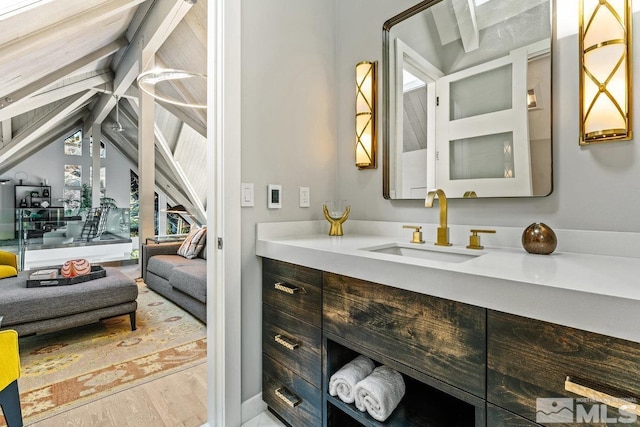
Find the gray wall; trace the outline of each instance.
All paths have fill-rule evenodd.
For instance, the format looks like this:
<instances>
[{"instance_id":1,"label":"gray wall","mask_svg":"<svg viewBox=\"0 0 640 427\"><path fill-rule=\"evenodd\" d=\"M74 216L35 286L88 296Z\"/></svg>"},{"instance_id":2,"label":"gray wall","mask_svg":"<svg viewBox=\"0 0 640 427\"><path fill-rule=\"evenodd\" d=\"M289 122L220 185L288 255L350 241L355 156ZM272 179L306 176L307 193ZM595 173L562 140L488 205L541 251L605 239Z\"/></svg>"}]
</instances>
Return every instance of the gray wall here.
<instances>
[{"instance_id":1,"label":"gray wall","mask_svg":"<svg viewBox=\"0 0 640 427\"><path fill-rule=\"evenodd\" d=\"M64 186L64 164L75 164L82 165L82 183L89 183L92 160L89 154L89 143L84 140L82 156L68 156L64 154L63 142L66 136L54 141L11 169L1 175L2 178L8 178L14 181L0 188L0 239L8 239L13 238L13 218L14 212L13 185L17 183L14 177L19 170L27 173L29 177L23 182L27 184L40 184L46 177L51 188L52 206L63 206L56 200L61 198ZM115 199L118 207L128 208L130 201L130 169L137 170L137 166L132 164L116 149L109 142L105 141L106 145L106 158L101 160L101 166L106 168L106 196ZM73 135L75 130L69 132L67 136Z\"/></svg>"},{"instance_id":2,"label":"gray wall","mask_svg":"<svg viewBox=\"0 0 640 427\"><path fill-rule=\"evenodd\" d=\"M255 184L255 206L242 208L242 401L252 397L261 392L261 264L255 253L255 224L261 222L321 219L322 215L322 202L333 197L335 193L336 160L335 141L336 118L335 69L335 1L293 0L242 0L242 182ZM280 210L267 209L267 184L279 184L283 186L283 205ZM311 208L299 208L299 186L309 187L311 192Z\"/></svg>"},{"instance_id":3,"label":"gray wall","mask_svg":"<svg viewBox=\"0 0 640 427\"><path fill-rule=\"evenodd\" d=\"M577 2L557 2L558 33L553 46L553 89L554 191L550 197L532 199L452 200L449 205L449 223L525 227L533 221L542 221L555 228L640 232L640 200L637 196L640 179L640 146L632 141L582 147L578 146L578 81ZM339 197L351 201L351 218L372 220L417 221L436 223L438 219L438 209L424 209L422 201L389 201L382 198L382 169L358 171L353 164L352 143L354 128L354 65L361 60L382 60L381 29L385 20L415 2L406 0L390 2L386 0L351 0L338 2L338 12L337 104L338 182L350 184L338 186ZM640 44L635 44L634 58L640 57ZM640 109L636 108L633 119L637 126ZM639 13L634 15L634 28L638 28ZM640 67L635 67L635 81L639 79Z\"/></svg>"},{"instance_id":4,"label":"gray wall","mask_svg":"<svg viewBox=\"0 0 640 427\"><path fill-rule=\"evenodd\" d=\"M346 199L351 203L351 219L438 223L438 209L424 209L422 201L389 201L382 198L382 169L358 171L354 164L355 65L362 60L382 60L382 26L385 20L414 4L417 0L338 0L321 2L309 0L242 0L242 181L255 183L256 206L242 210L242 400L250 398L261 392L261 271L259 259L255 255L255 224L261 222L322 219L321 204L324 199ZM554 191L550 197L529 199L450 200L449 221L453 224L525 227L533 221L542 221L555 228L640 232L640 198L635 196L640 180L640 148L634 141L586 147L578 147L578 77L577 2L558 1L558 33L553 46ZM266 186L271 183L284 185L283 209L274 211L266 209ZM310 186L312 206L308 209L298 208L298 186ZM634 56L640 58L640 45L636 44ZM636 13L634 27L640 28Z\"/></svg>"}]
</instances>

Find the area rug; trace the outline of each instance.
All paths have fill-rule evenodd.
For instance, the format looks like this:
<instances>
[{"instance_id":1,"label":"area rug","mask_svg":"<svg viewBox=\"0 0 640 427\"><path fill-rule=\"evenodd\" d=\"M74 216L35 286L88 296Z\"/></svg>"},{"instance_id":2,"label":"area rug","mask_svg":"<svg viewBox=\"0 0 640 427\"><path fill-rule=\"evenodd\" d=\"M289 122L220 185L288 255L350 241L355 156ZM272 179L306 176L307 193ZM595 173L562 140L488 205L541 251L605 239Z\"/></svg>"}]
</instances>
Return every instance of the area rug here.
<instances>
[{"instance_id":1,"label":"area rug","mask_svg":"<svg viewBox=\"0 0 640 427\"><path fill-rule=\"evenodd\" d=\"M129 316L122 316L91 325L38 336L21 338L19 343L21 356L22 376L19 381L22 409L25 423L31 423L107 395L205 362L206 358L206 326L174 304L147 288L142 282L138 282L139 289L136 331L130 331Z\"/></svg>"}]
</instances>

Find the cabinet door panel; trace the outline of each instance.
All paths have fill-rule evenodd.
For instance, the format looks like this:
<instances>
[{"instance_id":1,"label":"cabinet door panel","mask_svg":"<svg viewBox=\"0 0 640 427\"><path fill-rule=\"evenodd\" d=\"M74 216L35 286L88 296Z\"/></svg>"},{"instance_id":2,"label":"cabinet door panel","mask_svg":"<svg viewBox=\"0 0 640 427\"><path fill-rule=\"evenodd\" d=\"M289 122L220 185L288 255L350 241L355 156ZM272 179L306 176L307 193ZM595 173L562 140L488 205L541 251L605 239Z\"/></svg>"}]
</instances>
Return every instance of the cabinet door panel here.
<instances>
[{"instance_id":1,"label":"cabinet door panel","mask_svg":"<svg viewBox=\"0 0 640 427\"><path fill-rule=\"evenodd\" d=\"M373 283L324 272L323 304L324 330L364 346L433 377L481 397L485 396L485 335L486 313L485 309Z\"/></svg>"},{"instance_id":2,"label":"cabinet door panel","mask_svg":"<svg viewBox=\"0 0 640 427\"><path fill-rule=\"evenodd\" d=\"M487 401L532 420L536 420L537 404L541 405L545 403L536 399L572 399L570 410L575 411L574 420L581 414L588 414L596 402L566 390L567 380L585 385L598 392L605 393L615 399L632 399L637 405L640 394L640 344L572 328L490 310L488 314L488 340ZM588 416L592 418L591 422L602 421L606 418L633 420L636 416L625 416L612 403L605 408L606 414L601 414L599 410ZM573 425L573 423L553 423L554 426ZM640 425L637 420L624 425Z\"/></svg>"}]
</instances>

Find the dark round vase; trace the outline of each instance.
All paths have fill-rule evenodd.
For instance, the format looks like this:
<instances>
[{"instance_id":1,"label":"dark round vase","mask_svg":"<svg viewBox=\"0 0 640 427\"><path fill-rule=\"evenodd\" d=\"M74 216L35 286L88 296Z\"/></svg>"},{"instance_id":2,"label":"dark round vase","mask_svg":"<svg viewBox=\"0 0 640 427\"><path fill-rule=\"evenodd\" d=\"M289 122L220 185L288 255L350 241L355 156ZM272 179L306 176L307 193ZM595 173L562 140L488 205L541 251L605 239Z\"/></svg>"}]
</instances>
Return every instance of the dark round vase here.
<instances>
[{"instance_id":1,"label":"dark round vase","mask_svg":"<svg viewBox=\"0 0 640 427\"><path fill-rule=\"evenodd\" d=\"M550 227L543 223L533 223L524 230L522 237L522 245L527 252L534 254L551 254L556 249L557 243L557 238L554 232Z\"/></svg>"}]
</instances>

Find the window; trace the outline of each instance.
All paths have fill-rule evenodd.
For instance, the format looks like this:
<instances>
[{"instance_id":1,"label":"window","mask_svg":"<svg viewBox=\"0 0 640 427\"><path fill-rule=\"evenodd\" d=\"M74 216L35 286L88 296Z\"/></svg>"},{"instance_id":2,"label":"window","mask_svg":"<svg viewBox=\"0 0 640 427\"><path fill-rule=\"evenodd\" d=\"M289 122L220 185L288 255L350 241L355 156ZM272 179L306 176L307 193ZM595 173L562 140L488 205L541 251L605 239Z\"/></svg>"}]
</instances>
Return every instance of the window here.
<instances>
[{"instance_id":1,"label":"window","mask_svg":"<svg viewBox=\"0 0 640 427\"><path fill-rule=\"evenodd\" d=\"M100 158L106 158L106 145L104 141L100 141ZM93 155L93 140L94 139L90 138L89 151L89 156L92 157Z\"/></svg>"},{"instance_id":2,"label":"window","mask_svg":"<svg viewBox=\"0 0 640 427\"><path fill-rule=\"evenodd\" d=\"M66 155L78 156L82 156L82 131L80 130L75 133L69 137L64 140L64 151Z\"/></svg>"},{"instance_id":3,"label":"window","mask_svg":"<svg viewBox=\"0 0 640 427\"><path fill-rule=\"evenodd\" d=\"M66 164L64 171L64 185L67 187L81 187L82 169L82 165L70 165Z\"/></svg>"},{"instance_id":4,"label":"window","mask_svg":"<svg viewBox=\"0 0 640 427\"><path fill-rule=\"evenodd\" d=\"M106 168L101 166L100 171L100 188L104 190L105 188L106 190ZM93 185L92 178L93 180L93 173L92 166L90 166L89 182L89 186L92 187Z\"/></svg>"}]
</instances>

